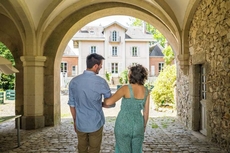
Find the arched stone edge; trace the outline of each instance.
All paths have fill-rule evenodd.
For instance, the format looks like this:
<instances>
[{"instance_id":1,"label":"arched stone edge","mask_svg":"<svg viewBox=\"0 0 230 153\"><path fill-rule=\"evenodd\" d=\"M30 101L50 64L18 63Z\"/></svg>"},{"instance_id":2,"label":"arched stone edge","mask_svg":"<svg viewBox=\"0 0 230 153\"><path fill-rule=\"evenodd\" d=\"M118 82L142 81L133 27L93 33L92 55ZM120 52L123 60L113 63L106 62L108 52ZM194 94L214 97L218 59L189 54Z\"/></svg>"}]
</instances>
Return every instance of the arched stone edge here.
<instances>
[{"instance_id":1,"label":"arched stone edge","mask_svg":"<svg viewBox=\"0 0 230 153\"><path fill-rule=\"evenodd\" d=\"M123 10L127 9L128 11L120 13L124 15L129 15L134 16L130 12L130 9L140 15L136 15L133 17L137 17L147 21L145 18L151 18L148 22L153 25L157 25L161 32L166 35L167 39L168 39L172 42L174 49L178 50L179 46L178 45L178 40L175 39L175 34L172 34L168 27L162 23L162 21L157 18L150 12L145 11L140 8L123 4L118 5L117 3L110 4L106 2L105 4L101 4L97 6L92 5L88 7L78 10L67 17L58 25L54 29L45 42L44 47L44 54L47 58L46 64L44 84L45 84L44 100L45 106L44 112L46 117L45 121L47 126L50 125L54 125L58 123L60 119L60 114L57 112L60 112L60 79L59 68L61 60L61 57L66 46L68 42L77 31L82 27L89 22L94 20L100 17L112 15L117 15L117 10L114 14L110 11L116 8L123 8ZM54 107L52 111L50 111L50 107Z\"/></svg>"},{"instance_id":2,"label":"arched stone edge","mask_svg":"<svg viewBox=\"0 0 230 153\"><path fill-rule=\"evenodd\" d=\"M184 19L185 19L182 29L183 29L181 35L181 42L180 47L181 45L181 51L178 55L177 57L179 62L180 68L185 76L189 74L189 66L190 62L188 62L192 59L190 59L189 46L189 31L193 17L198 6L201 0L190 0L189 4L186 11Z\"/></svg>"}]
</instances>

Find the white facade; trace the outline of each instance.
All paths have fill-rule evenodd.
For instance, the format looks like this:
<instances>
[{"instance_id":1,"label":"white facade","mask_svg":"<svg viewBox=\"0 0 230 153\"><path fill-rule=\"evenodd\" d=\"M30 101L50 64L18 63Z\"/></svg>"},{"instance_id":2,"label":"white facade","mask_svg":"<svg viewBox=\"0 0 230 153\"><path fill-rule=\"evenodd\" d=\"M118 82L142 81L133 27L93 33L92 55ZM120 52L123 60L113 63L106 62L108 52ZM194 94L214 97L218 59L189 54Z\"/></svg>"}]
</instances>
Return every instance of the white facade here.
<instances>
[{"instance_id":1,"label":"white facade","mask_svg":"<svg viewBox=\"0 0 230 153\"><path fill-rule=\"evenodd\" d=\"M120 73L126 69L133 64L141 64L148 69L149 67L149 42L153 40L152 35L144 33L142 29L137 27L133 28L129 28L125 27L117 22L114 22L104 27L100 26L88 27L84 27L73 37L73 41L78 42L79 56L79 75L86 69L86 59L87 55L95 52L101 55L105 58L102 69L100 72L100 76L105 76L106 71L112 74L112 77L119 77Z\"/></svg>"}]
</instances>

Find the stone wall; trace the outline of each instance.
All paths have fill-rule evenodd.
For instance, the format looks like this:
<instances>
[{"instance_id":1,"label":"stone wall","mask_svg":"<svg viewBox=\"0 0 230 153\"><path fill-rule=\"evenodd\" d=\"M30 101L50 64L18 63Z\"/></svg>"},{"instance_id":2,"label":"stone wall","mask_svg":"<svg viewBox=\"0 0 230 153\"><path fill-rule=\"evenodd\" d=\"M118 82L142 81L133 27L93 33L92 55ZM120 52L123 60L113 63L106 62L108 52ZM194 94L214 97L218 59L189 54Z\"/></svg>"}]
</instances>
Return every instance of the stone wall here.
<instances>
[{"instance_id":1,"label":"stone wall","mask_svg":"<svg viewBox=\"0 0 230 153\"><path fill-rule=\"evenodd\" d=\"M194 15L189 32L189 50L191 62L190 63L190 71L195 64L202 64L206 66L208 70L206 75L207 81L207 138L212 141L217 143L230 151L230 0L201 0L201 1ZM178 117L187 127L193 129L194 121L195 117L193 116L194 112L192 113L196 97L188 91L192 88L198 88L189 82L194 78L184 76L179 70L177 84L177 92L179 99L177 99ZM200 75L198 73L191 75ZM193 70L188 72L194 72ZM203 59L199 61L202 57Z\"/></svg>"},{"instance_id":2,"label":"stone wall","mask_svg":"<svg viewBox=\"0 0 230 153\"><path fill-rule=\"evenodd\" d=\"M190 109L191 105L187 104L189 103L188 98L189 100L189 85L188 76L183 75L183 74L179 69L179 73L177 75L177 82L176 86L177 94L177 105L176 103L177 110L177 114L181 122L187 127L190 127L188 126L189 122L189 116L188 110Z\"/></svg>"}]
</instances>

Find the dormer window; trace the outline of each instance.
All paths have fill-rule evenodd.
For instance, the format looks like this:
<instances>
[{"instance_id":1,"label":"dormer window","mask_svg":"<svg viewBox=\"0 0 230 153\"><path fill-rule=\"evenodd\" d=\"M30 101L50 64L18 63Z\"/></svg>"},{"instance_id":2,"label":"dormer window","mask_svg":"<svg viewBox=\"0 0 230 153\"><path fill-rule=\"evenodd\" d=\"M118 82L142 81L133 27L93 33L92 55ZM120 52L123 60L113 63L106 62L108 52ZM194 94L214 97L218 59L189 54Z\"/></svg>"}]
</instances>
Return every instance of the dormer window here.
<instances>
[{"instance_id":1,"label":"dormer window","mask_svg":"<svg viewBox=\"0 0 230 153\"><path fill-rule=\"evenodd\" d=\"M112 34L112 41L117 41L117 31L113 31Z\"/></svg>"},{"instance_id":2,"label":"dormer window","mask_svg":"<svg viewBox=\"0 0 230 153\"><path fill-rule=\"evenodd\" d=\"M111 32L110 38L110 42L120 42L119 32L115 30Z\"/></svg>"}]
</instances>

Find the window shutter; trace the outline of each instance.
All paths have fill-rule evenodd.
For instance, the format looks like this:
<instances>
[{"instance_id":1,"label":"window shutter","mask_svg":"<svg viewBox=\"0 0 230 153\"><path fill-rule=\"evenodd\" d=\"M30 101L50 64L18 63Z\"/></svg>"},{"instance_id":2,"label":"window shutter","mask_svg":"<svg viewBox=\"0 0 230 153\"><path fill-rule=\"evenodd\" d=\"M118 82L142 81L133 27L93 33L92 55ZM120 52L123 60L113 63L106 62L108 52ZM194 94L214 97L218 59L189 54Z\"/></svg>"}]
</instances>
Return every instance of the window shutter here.
<instances>
[{"instance_id":1,"label":"window shutter","mask_svg":"<svg viewBox=\"0 0 230 153\"><path fill-rule=\"evenodd\" d=\"M117 35L117 41L119 42L120 41L119 32L118 30Z\"/></svg>"},{"instance_id":2,"label":"window shutter","mask_svg":"<svg viewBox=\"0 0 230 153\"><path fill-rule=\"evenodd\" d=\"M91 54L91 46L89 46L89 54Z\"/></svg>"},{"instance_id":3,"label":"window shutter","mask_svg":"<svg viewBox=\"0 0 230 153\"><path fill-rule=\"evenodd\" d=\"M137 47L137 56L140 57L140 47Z\"/></svg>"},{"instance_id":4,"label":"window shutter","mask_svg":"<svg viewBox=\"0 0 230 153\"><path fill-rule=\"evenodd\" d=\"M155 66L151 66L151 75L154 76L155 74Z\"/></svg>"},{"instance_id":5,"label":"window shutter","mask_svg":"<svg viewBox=\"0 0 230 153\"><path fill-rule=\"evenodd\" d=\"M108 62L108 72L111 73L111 64L112 63Z\"/></svg>"},{"instance_id":6,"label":"window shutter","mask_svg":"<svg viewBox=\"0 0 230 153\"><path fill-rule=\"evenodd\" d=\"M117 46L117 56L120 56L120 46Z\"/></svg>"},{"instance_id":7,"label":"window shutter","mask_svg":"<svg viewBox=\"0 0 230 153\"><path fill-rule=\"evenodd\" d=\"M130 47L130 55L132 58L132 47Z\"/></svg>"},{"instance_id":8,"label":"window shutter","mask_svg":"<svg viewBox=\"0 0 230 153\"><path fill-rule=\"evenodd\" d=\"M119 75L122 71L122 63L120 61L118 64L118 73Z\"/></svg>"},{"instance_id":9,"label":"window shutter","mask_svg":"<svg viewBox=\"0 0 230 153\"><path fill-rule=\"evenodd\" d=\"M109 49L109 55L112 56L112 46L110 44Z\"/></svg>"},{"instance_id":10,"label":"window shutter","mask_svg":"<svg viewBox=\"0 0 230 153\"><path fill-rule=\"evenodd\" d=\"M110 31L110 36L109 37L111 42L112 40L112 31Z\"/></svg>"}]
</instances>

